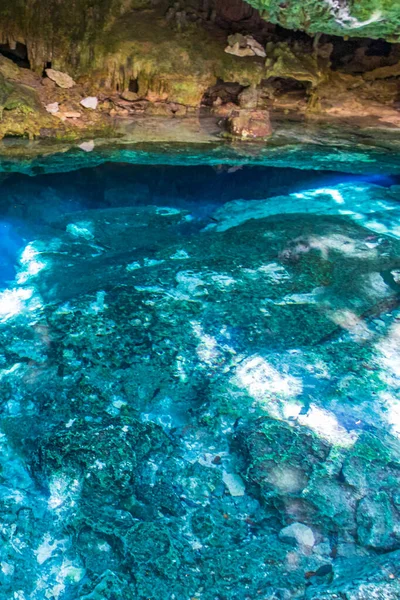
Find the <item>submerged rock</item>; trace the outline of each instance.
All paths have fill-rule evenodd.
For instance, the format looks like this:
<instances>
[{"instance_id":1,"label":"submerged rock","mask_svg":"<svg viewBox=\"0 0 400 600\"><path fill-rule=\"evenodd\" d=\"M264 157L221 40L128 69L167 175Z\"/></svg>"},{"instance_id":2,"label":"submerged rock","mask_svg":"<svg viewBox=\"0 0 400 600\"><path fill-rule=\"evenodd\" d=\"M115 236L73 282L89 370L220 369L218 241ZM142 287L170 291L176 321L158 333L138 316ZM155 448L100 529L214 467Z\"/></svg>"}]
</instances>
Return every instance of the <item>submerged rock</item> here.
<instances>
[{"instance_id":1,"label":"submerged rock","mask_svg":"<svg viewBox=\"0 0 400 600\"><path fill-rule=\"evenodd\" d=\"M303 199L284 193L289 175L244 167L238 172L176 168L174 179L170 169L111 165L67 176L6 179L3 183L3 217L13 217L22 240L10 260L18 265L15 282L0 294L0 360L2 418L0 507L3 541L2 589L11 599L17 589L28 595L38 580L55 593L64 585L66 598L181 598L273 598L370 598L384 590L388 599L397 598L400 506L398 479L400 456L398 440L397 367L399 313L396 282L389 275L400 262L400 241L393 235L372 232L349 217L348 198L358 215L369 214L364 198L376 200L375 227L384 222L384 199L399 191L357 182L357 192L344 185L320 189L322 173ZM244 200L215 209L214 196L220 189ZM282 196L265 199L278 178ZM205 229L204 224L220 219L225 226ZM202 172L214 178L205 187ZM86 156L73 145L79 161ZM311 188L307 173L300 180ZM393 224L397 215L389 203ZM264 200L246 200L256 194Z\"/></svg>"},{"instance_id":2,"label":"submerged rock","mask_svg":"<svg viewBox=\"0 0 400 600\"><path fill-rule=\"evenodd\" d=\"M315 543L315 538L312 529L308 527L301 523L294 523L282 529L279 533L279 537L282 541L290 543L295 543L304 546L309 547L313 547Z\"/></svg>"}]
</instances>

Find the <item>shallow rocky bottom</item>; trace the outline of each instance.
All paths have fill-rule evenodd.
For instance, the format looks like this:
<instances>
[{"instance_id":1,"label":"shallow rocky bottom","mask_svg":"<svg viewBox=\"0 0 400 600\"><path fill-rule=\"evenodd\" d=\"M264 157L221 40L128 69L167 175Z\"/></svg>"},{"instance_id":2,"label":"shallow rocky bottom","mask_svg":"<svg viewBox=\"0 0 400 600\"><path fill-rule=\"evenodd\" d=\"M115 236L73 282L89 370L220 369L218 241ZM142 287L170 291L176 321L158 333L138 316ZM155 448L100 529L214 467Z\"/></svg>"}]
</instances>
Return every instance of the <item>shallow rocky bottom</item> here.
<instances>
[{"instance_id":1,"label":"shallow rocky bottom","mask_svg":"<svg viewBox=\"0 0 400 600\"><path fill-rule=\"evenodd\" d=\"M197 167L136 167L122 164L73 173L32 178L12 174L3 178L1 199L0 388L1 411L0 498L0 599L104 600L163 599L185 600L396 599L400 597L400 366L400 188L396 179L262 168Z\"/></svg>"}]
</instances>

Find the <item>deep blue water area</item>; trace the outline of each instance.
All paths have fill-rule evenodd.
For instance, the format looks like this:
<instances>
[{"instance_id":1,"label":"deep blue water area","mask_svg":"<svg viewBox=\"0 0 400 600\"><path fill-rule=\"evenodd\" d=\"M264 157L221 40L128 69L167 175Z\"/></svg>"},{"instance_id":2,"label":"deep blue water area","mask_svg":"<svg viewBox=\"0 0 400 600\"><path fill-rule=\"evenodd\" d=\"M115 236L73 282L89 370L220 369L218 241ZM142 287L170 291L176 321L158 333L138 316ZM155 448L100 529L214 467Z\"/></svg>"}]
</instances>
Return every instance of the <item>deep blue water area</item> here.
<instances>
[{"instance_id":1,"label":"deep blue water area","mask_svg":"<svg viewBox=\"0 0 400 600\"><path fill-rule=\"evenodd\" d=\"M360 174L220 163L205 165L105 163L95 167L35 175L4 171L0 184L0 600L373 600L400 599L400 177L377 167Z\"/></svg>"},{"instance_id":2,"label":"deep blue water area","mask_svg":"<svg viewBox=\"0 0 400 600\"><path fill-rule=\"evenodd\" d=\"M239 199L248 200L263 199L313 189L331 187L341 183L355 184L361 182L387 187L400 183L400 176L368 174L358 175L326 171L302 170L291 168L225 165L211 166L183 166L138 165L107 163L98 167L69 172L32 176L15 173L3 174L1 183L0 210L1 240L0 283L3 287L14 277L19 251L40 225L64 214L89 210L136 206L149 206L166 205L189 211L194 218L193 222L186 228L189 232L208 223L214 211L224 203Z\"/></svg>"}]
</instances>

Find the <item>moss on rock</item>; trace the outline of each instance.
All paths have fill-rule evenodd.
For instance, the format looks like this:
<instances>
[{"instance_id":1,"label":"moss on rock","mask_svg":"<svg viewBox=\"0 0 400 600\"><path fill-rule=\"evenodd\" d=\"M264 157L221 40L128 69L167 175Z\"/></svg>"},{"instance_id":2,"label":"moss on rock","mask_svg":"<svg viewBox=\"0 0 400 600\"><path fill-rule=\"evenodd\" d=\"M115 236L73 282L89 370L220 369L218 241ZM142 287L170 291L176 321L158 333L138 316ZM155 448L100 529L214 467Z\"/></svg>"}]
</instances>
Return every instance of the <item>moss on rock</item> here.
<instances>
[{"instance_id":1,"label":"moss on rock","mask_svg":"<svg viewBox=\"0 0 400 600\"><path fill-rule=\"evenodd\" d=\"M392 41L398 41L400 37L400 5L392 0L345 0L339 3L333 0L288 0L284 3L280 0L248 0L251 5L258 9L266 20L280 25L288 29L303 30L312 34L323 33L341 36L382 38Z\"/></svg>"}]
</instances>

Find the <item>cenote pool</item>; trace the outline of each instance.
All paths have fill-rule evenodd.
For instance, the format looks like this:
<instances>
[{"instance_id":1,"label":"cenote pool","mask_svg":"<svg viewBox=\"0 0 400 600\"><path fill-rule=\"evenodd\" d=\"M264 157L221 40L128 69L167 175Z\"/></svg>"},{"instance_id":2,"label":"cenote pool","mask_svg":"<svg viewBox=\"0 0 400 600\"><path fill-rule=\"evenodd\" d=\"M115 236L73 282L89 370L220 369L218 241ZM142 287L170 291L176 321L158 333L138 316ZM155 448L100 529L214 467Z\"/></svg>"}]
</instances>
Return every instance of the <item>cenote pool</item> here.
<instances>
[{"instance_id":1,"label":"cenote pool","mask_svg":"<svg viewBox=\"0 0 400 600\"><path fill-rule=\"evenodd\" d=\"M286 600L295 599L396 600L400 596L400 177L381 170L357 174L238 164L128 164L122 159L86 168L4 172L0 175L0 445L0 598L6 600Z\"/></svg>"}]
</instances>

